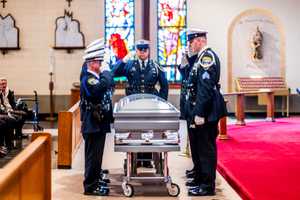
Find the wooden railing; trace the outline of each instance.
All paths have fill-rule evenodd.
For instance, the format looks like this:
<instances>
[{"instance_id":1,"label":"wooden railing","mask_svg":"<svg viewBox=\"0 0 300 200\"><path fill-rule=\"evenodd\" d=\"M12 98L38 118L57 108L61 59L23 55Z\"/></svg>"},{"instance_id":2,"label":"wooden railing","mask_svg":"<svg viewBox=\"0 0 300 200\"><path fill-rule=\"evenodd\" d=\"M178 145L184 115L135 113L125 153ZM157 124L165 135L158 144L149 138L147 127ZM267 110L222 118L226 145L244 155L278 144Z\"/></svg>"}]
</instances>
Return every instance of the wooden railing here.
<instances>
[{"instance_id":1,"label":"wooden railing","mask_svg":"<svg viewBox=\"0 0 300 200\"><path fill-rule=\"evenodd\" d=\"M0 199L6 200L17 200L21 199L28 200L34 199L35 200L51 200L51 135L47 133L34 133L32 137L34 141L31 143L19 154L2 169L0 171Z\"/></svg>"},{"instance_id":2,"label":"wooden railing","mask_svg":"<svg viewBox=\"0 0 300 200\"><path fill-rule=\"evenodd\" d=\"M80 145L82 140L81 130L80 129L81 125L80 118L80 113L79 102L76 103L76 104L71 107L68 111L63 111L59 112L58 117L58 168L66 169L70 169L72 165L72 161L74 156Z\"/></svg>"}]
</instances>

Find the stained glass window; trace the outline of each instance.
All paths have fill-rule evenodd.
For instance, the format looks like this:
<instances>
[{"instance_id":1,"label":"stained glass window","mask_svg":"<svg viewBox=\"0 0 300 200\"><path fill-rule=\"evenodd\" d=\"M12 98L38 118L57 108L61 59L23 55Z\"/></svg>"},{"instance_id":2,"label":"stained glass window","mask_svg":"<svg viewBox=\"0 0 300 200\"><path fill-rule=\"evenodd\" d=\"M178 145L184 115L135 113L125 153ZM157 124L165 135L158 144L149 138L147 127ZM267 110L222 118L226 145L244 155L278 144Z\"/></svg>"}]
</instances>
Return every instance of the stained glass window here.
<instances>
[{"instance_id":1,"label":"stained glass window","mask_svg":"<svg viewBox=\"0 0 300 200\"><path fill-rule=\"evenodd\" d=\"M183 52L185 48L187 42L186 33L186 21L187 9L186 0L158 0L158 31L157 35L158 39L158 60L159 64L165 67L167 72L167 77L170 82L177 82L181 79L178 71L176 67L180 64Z\"/></svg>"},{"instance_id":2,"label":"stained glass window","mask_svg":"<svg viewBox=\"0 0 300 200\"><path fill-rule=\"evenodd\" d=\"M123 58L130 51L134 50L134 0L105 0L105 37L106 43L110 48L111 61L114 63L118 60Z\"/></svg>"}]
</instances>

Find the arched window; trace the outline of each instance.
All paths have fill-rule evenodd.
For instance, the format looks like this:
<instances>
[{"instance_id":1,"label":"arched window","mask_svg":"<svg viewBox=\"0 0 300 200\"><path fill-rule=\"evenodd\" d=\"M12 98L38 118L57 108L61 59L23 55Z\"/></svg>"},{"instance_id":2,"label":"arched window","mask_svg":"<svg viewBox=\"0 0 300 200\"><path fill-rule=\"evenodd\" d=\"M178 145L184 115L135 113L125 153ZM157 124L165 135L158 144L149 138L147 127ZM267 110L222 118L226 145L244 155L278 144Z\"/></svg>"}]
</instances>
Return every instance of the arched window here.
<instances>
[{"instance_id":1,"label":"arched window","mask_svg":"<svg viewBox=\"0 0 300 200\"><path fill-rule=\"evenodd\" d=\"M134 10L134 0L105 0L105 39L110 48L111 58L112 63L113 63L127 55L128 52L134 50L134 25L135 21Z\"/></svg>"},{"instance_id":2,"label":"arched window","mask_svg":"<svg viewBox=\"0 0 300 200\"><path fill-rule=\"evenodd\" d=\"M181 80L180 75L176 68L180 64L183 52L185 48L187 40L186 35L187 21L186 23L187 9L186 0L157 0L158 22L157 44L158 52L158 60L159 64L165 67L167 72L167 77L168 81L173 82L177 82Z\"/></svg>"}]
</instances>

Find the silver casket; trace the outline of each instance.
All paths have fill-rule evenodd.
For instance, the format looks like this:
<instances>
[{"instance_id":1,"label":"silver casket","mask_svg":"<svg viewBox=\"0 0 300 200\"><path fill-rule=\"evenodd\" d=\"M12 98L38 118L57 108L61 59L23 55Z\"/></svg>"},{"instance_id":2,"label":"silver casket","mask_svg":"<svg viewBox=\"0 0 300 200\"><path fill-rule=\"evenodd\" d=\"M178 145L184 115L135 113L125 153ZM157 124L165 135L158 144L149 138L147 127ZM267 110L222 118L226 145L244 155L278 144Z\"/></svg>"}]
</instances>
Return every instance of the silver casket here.
<instances>
[{"instance_id":1,"label":"silver casket","mask_svg":"<svg viewBox=\"0 0 300 200\"><path fill-rule=\"evenodd\" d=\"M115 119L114 123L115 135L115 151L132 152L151 152L174 151L179 151L179 146L180 138L178 133L180 122L179 118L181 113L172 104L157 96L149 94L135 94L123 98L117 103L115 105L113 114Z\"/></svg>"}]
</instances>

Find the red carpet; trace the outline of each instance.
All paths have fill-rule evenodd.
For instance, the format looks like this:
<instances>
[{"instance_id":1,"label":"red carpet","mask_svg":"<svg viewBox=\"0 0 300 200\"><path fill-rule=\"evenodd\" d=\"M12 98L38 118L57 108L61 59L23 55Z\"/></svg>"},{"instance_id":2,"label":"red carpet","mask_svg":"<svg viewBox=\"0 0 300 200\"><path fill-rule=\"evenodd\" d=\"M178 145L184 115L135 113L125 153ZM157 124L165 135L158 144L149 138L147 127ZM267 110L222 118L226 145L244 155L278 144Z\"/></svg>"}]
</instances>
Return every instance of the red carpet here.
<instances>
[{"instance_id":1,"label":"red carpet","mask_svg":"<svg viewBox=\"0 0 300 200\"><path fill-rule=\"evenodd\" d=\"M300 118L291 118L287 119L277 119L275 123L269 122L258 122L248 123L245 127L232 125L228 126L228 132L231 139L226 141L218 141L218 170L243 199L260 200L300 200Z\"/></svg>"}]
</instances>

